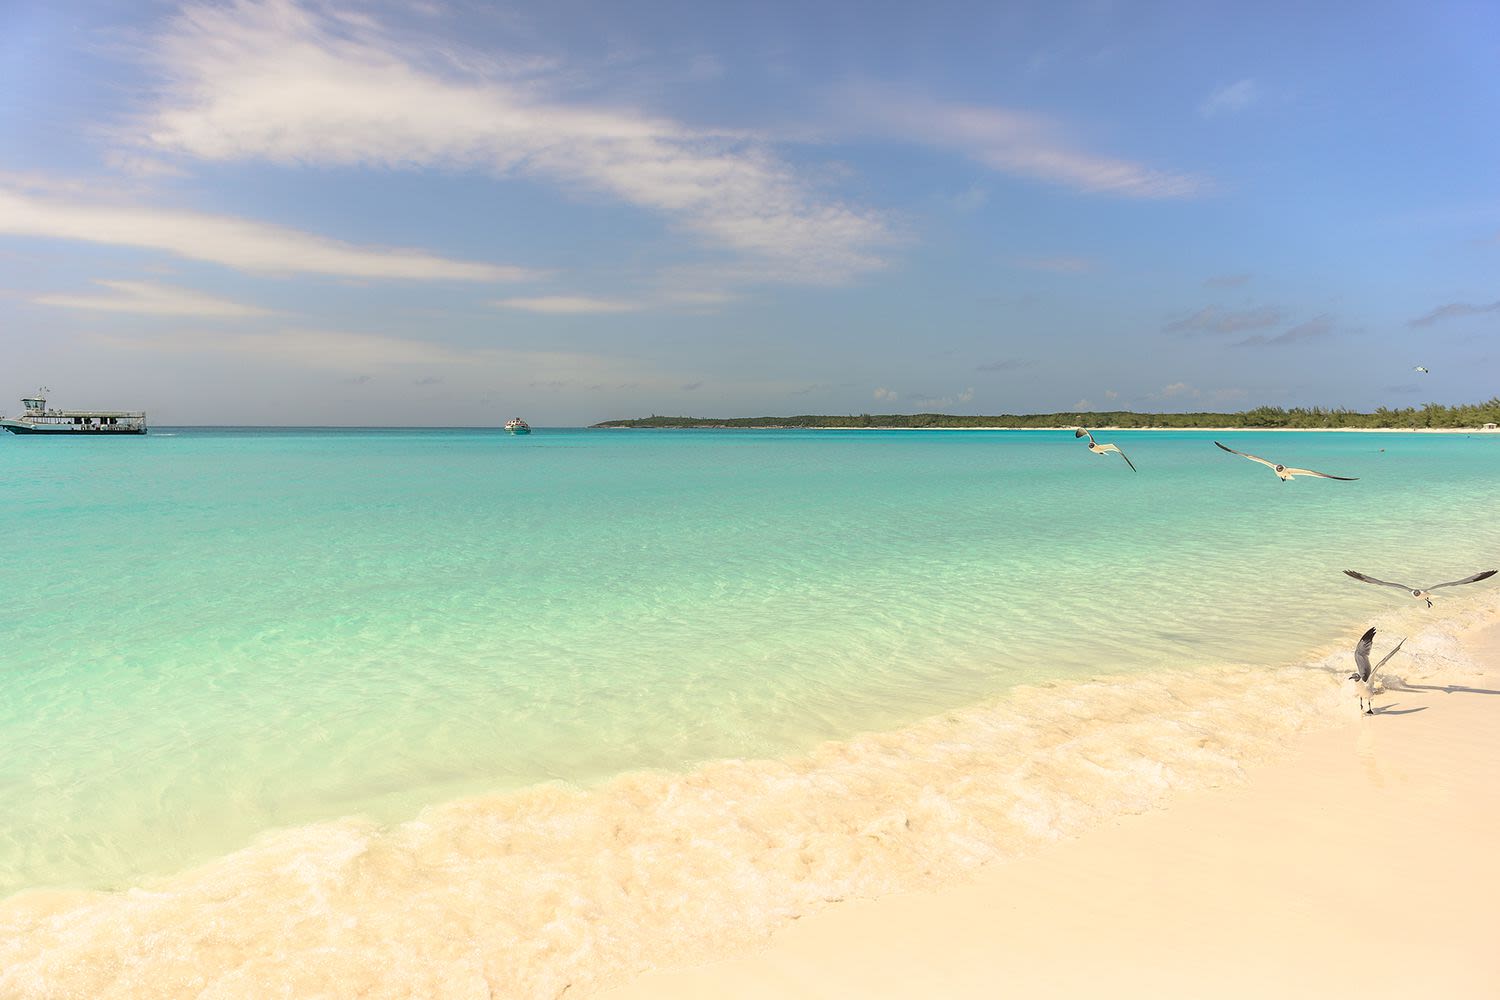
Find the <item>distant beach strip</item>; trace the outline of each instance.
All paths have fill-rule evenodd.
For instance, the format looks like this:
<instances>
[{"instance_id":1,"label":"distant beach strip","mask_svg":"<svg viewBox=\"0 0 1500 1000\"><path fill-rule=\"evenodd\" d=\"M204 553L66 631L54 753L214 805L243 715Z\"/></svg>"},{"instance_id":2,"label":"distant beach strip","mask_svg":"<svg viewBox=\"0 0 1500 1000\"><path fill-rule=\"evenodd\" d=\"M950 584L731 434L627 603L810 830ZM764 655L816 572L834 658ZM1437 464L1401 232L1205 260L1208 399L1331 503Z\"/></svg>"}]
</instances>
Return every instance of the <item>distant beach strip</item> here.
<instances>
[{"instance_id":1,"label":"distant beach strip","mask_svg":"<svg viewBox=\"0 0 1500 1000\"><path fill-rule=\"evenodd\" d=\"M1500 396L1481 404L1453 406L1439 404L1362 412L1337 408L1286 408L1266 406L1239 412L1148 413L1129 411L1079 411L1042 414L958 415L944 413L770 416L734 418L709 418L657 416L611 420L592 425L599 428L681 429L902 429L1071 430L1082 425L1099 429L1310 430L1495 430L1500 424Z\"/></svg>"}]
</instances>

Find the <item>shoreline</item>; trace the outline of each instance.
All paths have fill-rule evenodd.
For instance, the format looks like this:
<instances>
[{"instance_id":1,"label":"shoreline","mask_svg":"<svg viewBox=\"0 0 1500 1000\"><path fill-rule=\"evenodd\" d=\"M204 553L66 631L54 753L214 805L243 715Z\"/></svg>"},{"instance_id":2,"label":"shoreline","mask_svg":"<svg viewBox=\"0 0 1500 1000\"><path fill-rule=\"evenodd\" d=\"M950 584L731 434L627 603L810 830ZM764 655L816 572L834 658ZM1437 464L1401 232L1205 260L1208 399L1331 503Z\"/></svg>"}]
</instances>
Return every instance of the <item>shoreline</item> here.
<instances>
[{"instance_id":1,"label":"shoreline","mask_svg":"<svg viewBox=\"0 0 1500 1000\"><path fill-rule=\"evenodd\" d=\"M866 734L795 760L716 760L683 774L637 771L590 790L553 785L444 803L388 829L355 818L276 832L225 858L121 892L29 891L0 902L0 994L27 996L194 996L211 985L219 996L250 996L274 982L301 992L329 991L395 997L422 991L424 983L518 996L595 991L652 968L670 968L751 947L810 916L865 908L859 900L962 886L1137 814L1154 815L1195 790L1241 785L1247 772L1288 756L1288 745L1338 726L1353 702L1338 678L1349 657L1341 648L1284 666L1182 671L1043 684L895 732ZM1379 615L1381 629L1421 624L1406 650L1440 671L1462 661L1452 647L1451 627L1494 617L1500 604L1450 600L1441 619L1407 608Z\"/></svg>"},{"instance_id":2,"label":"shoreline","mask_svg":"<svg viewBox=\"0 0 1500 1000\"><path fill-rule=\"evenodd\" d=\"M763 431L778 430L820 431L977 431L1042 432L1075 431L1080 424L1061 426L977 426L953 427L863 426L790 427L781 425L755 425L730 427L726 425L658 427L592 426L584 429L616 431L729 430ZM1091 430L1115 432L1190 432L1223 433L1249 432L1330 433L1402 433L1425 434L1500 434L1500 430L1481 428L1361 428L1353 427L1331 428L1245 427L1129 427L1089 424Z\"/></svg>"},{"instance_id":3,"label":"shoreline","mask_svg":"<svg viewBox=\"0 0 1500 1000\"><path fill-rule=\"evenodd\" d=\"M1500 753L1500 620L1492 614L1465 627L1455 641L1474 662L1472 669L1388 668L1392 676L1373 717L1353 717L1299 734L1284 757L1253 766L1242 785L1183 791L1162 809L1127 815L1018 859L987 866L961 885L863 900L825 910L778 932L762 949L693 966L656 970L599 996L612 1000L782 996L813 998L926 995L990 997L1000 988L1015 995L1060 997L1263 996L1490 997L1500 992L1500 963L1492 957L1491 912L1500 877L1492 861L1491 833L1500 819L1500 789L1487 772Z\"/></svg>"}]
</instances>

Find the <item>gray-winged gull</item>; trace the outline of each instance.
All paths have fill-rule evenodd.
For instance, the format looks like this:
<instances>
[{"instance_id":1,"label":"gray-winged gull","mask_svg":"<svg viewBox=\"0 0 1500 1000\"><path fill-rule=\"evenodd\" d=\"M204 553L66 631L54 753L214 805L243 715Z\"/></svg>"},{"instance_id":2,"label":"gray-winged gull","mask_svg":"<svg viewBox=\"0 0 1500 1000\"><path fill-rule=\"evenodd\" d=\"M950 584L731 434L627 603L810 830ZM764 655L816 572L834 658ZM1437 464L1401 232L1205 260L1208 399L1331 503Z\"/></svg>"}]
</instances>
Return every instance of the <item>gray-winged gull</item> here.
<instances>
[{"instance_id":1,"label":"gray-winged gull","mask_svg":"<svg viewBox=\"0 0 1500 1000\"><path fill-rule=\"evenodd\" d=\"M1345 481L1357 481L1358 477L1345 477L1332 475L1306 469L1288 467L1257 456L1235 450L1215 441L1214 443L1221 449L1267 466L1284 482L1291 480L1295 475L1308 476Z\"/></svg>"},{"instance_id":2,"label":"gray-winged gull","mask_svg":"<svg viewBox=\"0 0 1500 1000\"><path fill-rule=\"evenodd\" d=\"M1350 675L1348 679L1356 682L1356 690L1360 706L1365 715L1373 715L1373 675L1404 645L1404 637L1372 668L1369 657L1377 629L1371 626L1360 638L1354 650L1357 672Z\"/></svg>"},{"instance_id":3,"label":"gray-winged gull","mask_svg":"<svg viewBox=\"0 0 1500 1000\"><path fill-rule=\"evenodd\" d=\"M1406 591L1415 599L1426 601L1429 608L1432 606L1431 591L1445 587L1457 586L1481 581L1495 575L1498 570L1492 569L1457 580L1436 584L1425 588L1413 587L1408 585L1380 580L1352 570L1343 571L1346 575L1363 582L1390 587Z\"/></svg>"}]
</instances>

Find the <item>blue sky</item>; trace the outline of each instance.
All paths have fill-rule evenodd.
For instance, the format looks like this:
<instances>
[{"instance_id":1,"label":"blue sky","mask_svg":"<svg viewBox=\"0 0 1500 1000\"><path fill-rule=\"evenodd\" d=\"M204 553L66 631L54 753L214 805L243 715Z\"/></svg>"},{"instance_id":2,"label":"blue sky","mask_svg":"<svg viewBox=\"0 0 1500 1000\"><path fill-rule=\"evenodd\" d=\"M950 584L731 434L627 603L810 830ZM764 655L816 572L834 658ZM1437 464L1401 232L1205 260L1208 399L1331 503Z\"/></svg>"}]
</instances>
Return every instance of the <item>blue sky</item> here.
<instances>
[{"instance_id":1,"label":"blue sky","mask_svg":"<svg viewBox=\"0 0 1500 1000\"><path fill-rule=\"evenodd\" d=\"M519 413L535 424L570 425L630 415L1235 409L1262 404L1386 405L1478 401L1500 390L1500 8L1492 3L1385 4L1043 3L548 3L85 0L66 4L0 0L0 410L44 382L58 405L147 408L155 423L492 424Z\"/></svg>"}]
</instances>

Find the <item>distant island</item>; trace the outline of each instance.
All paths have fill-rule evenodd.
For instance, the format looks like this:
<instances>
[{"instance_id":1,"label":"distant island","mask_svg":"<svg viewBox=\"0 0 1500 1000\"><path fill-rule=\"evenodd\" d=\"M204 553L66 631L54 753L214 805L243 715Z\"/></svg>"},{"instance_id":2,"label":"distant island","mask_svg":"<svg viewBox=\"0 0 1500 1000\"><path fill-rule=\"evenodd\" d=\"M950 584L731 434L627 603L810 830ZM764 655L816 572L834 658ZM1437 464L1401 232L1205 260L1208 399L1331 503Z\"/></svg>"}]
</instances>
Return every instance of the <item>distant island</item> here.
<instances>
[{"instance_id":1,"label":"distant island","mask_svg":"<svg viewBox=\"0 0 1500 1000\"><path fill-rule=\"evenodd\" d=\"M747 429L802 428L843 429L1060 428L1083 426L1099 428L1376 429L1479 429L1500 422L1500 397L1493 397L1485 403L1453 406L1430 403L1423 406L1394 409L1382 407L1368 413L1339 408L1263 407L1237 412L1142 413L1131 411L1080 411L1039 414L955 415L943 413L774 416L723 418L660 416L605 421L591 426L598 428L685 429Z\"/></svg>"}]
</instances>

